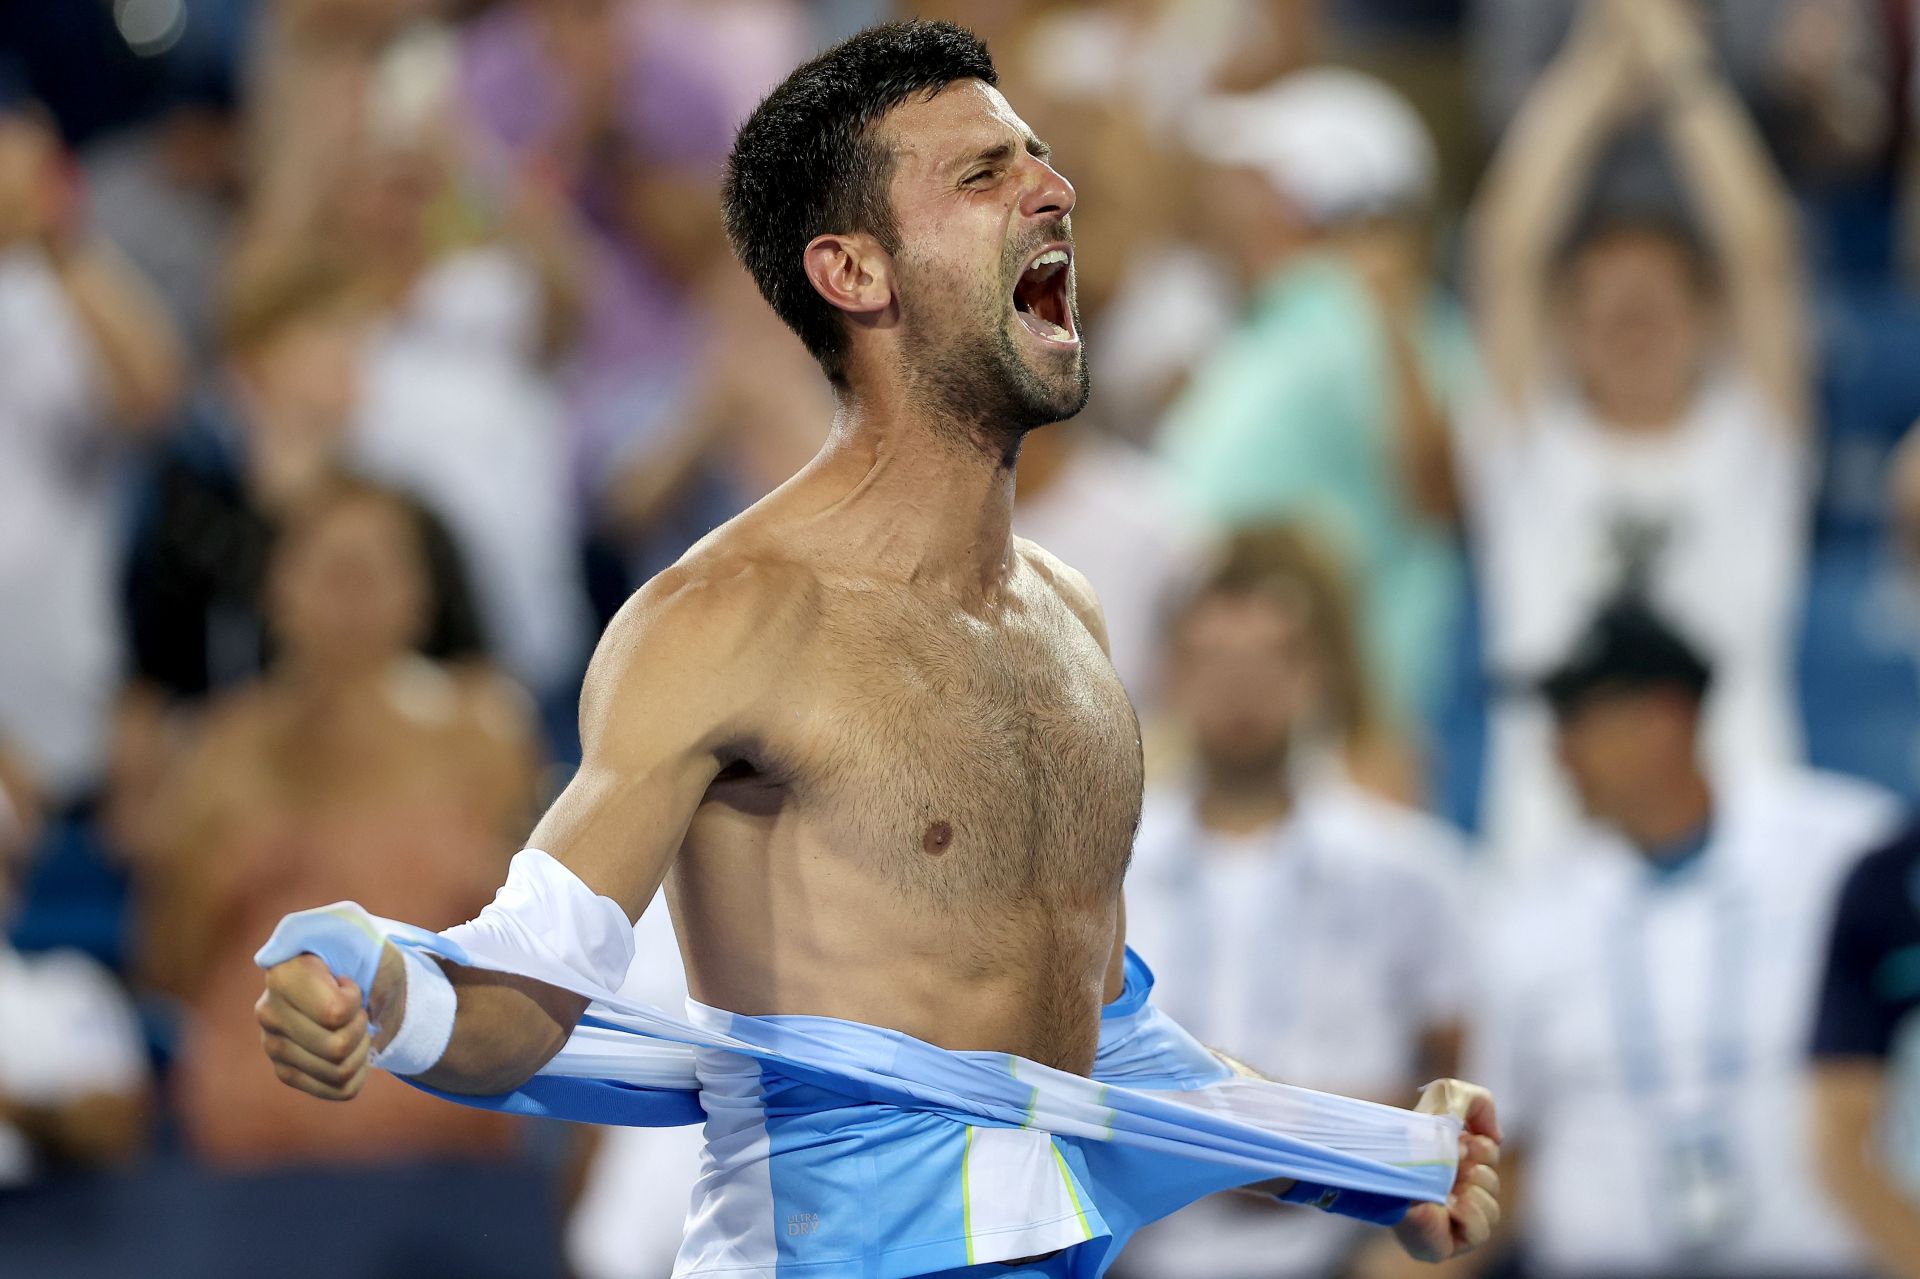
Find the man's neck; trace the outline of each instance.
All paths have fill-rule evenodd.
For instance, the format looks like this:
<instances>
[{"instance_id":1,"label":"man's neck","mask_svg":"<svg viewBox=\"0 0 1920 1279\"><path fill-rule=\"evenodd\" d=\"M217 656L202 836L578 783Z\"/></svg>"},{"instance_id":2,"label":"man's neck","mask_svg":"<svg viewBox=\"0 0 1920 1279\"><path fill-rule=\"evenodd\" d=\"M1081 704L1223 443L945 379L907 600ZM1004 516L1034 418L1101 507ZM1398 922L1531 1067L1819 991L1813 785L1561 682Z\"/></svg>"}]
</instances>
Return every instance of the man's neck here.
<instances>
[{"instance_id":1,"label":"man's neck","mask_svg":"<svg viewBox=\"0 0 1920 1279\"><path fill-rule=\"evenodd\" d=\"M1211 832L1229 836L1246 836L1267 828L1289 817L1295 806L1295 797L1285 766L1240 775L1211 771L1202 776L1195 810L1202 827Z\"/></svg>"},{"instance_id":2,"label":"man's neck","mask_svg":"<svg viewBox=\"0 0 1920 1279\"><path fill-rule=\"evenodd\" d=\"M1020 436L907 408L899 398L863 397L843 392L830 439L812 465L815 475L838 477L845 491L829 509L855 524L866 561L883 572L897 572L914 581L949 583L966 595L993 600L1004 585L1013 560L1011 526Z\"/></svg>"}]
</instances>

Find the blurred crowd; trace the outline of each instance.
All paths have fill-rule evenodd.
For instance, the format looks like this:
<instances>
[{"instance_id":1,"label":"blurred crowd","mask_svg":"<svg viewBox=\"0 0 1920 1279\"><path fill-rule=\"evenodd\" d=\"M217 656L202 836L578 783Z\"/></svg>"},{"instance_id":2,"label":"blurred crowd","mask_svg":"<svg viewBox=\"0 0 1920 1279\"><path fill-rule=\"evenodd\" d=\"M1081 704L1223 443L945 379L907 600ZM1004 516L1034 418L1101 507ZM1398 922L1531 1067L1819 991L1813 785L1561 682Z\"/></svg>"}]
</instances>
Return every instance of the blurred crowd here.
<instances>
[{"instance_id":1,"label":"blurred crowd","mask_svg":"<svg viewBox=\"0 0 1920 1279\"><path fill-rule=\"evenodd\" d=\"M1026 440L1014 527L1088 574L1146 733L1150 784L1128 887L1128 927L1174 1017L1278 1079L1407 1105L1424 1079L1456 1072L1494 1087L1507 1130L1510 1226L1452 1273L1536 1276L1920 1276L1920 839L1904 813L1920 782L1920 5L1908 0L500 0L77 0L0 7L0 1139L0 1275L663 1277L699 1160L697 1132L565 1130L445 1105L383 1075L343 1108L280 1087L256 1040L252 954L283 912L341 898L433 928L474 915L577 753L572 706L594 636L630 591L812 456L833 413L825 381L726 252L716 194L733 127L786 70L836 36L890 16L952 17L988 38L1009 96L1076 187L1076 274L1095 387L1087 412ZM1385 1279L1408 1263L1341 1218L1227 1197L1148 1229L1121 1259L1125 1279ZM686 994L660 909L645 917L629 994L675 1006Z\"/></svg>"}]
</instances>

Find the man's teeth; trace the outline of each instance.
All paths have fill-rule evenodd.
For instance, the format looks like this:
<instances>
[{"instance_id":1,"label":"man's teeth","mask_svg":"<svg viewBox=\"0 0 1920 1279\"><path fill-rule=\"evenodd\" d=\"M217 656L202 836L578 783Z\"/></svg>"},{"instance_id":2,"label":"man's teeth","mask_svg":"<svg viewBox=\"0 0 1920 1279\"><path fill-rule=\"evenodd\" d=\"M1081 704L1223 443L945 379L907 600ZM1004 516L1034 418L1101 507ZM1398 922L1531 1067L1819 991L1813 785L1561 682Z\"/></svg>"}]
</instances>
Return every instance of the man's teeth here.
<instances>
[{"instance_id":1,"label":"man's teeth","mask_svg":"<svg viewBox=\"0 0 1920 1279\"><path fill-rule=\"evenodd\" d=\"M1055 249L1041 255L1030 264L1029 270L1035 270L1056 264L1065 265L1069 260L1066 251L1059 249Z\"/></svg>"}]
</instances>

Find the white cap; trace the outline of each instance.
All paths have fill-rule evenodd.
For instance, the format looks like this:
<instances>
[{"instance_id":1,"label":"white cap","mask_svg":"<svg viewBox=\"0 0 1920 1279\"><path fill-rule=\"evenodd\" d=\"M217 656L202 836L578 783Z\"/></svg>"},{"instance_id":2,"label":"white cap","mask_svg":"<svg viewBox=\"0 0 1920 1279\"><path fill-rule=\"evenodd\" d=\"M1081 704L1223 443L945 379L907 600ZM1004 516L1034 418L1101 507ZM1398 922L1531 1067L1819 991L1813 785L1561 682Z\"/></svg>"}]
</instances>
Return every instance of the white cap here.
<instances>
[{"instance_id":1,"label":"white cap","mask_svg":"<svg viewBox=\"0 0 1920 1279\"><path fill-rule=\"evenodd\" d=\"M1209 163L1258 170L1315 224L1326 225L1356 217L1402 212L1425 204L1433 193L1437 163L1433 142L1424 122L1400 93L1373 77L1342 68L1316 68L1288 75L1253 93L1203 99L1192 108L1186 138L1191 151Z\"/></svg>"}]
</instances>

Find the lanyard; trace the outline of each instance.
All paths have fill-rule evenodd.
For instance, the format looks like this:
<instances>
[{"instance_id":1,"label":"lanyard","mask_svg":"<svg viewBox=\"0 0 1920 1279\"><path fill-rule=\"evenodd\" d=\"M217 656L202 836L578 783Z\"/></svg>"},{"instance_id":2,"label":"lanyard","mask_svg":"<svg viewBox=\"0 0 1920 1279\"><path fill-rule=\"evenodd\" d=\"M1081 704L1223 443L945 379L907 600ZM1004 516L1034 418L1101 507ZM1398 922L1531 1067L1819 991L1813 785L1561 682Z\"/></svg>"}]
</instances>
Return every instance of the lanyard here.
<instances>
[{"instance_id":1,"label":"lanyard","mask_svg":"<svg viewBox=\"0 0 1920 1279\"><path fill-rule=\"evenodd\" d=\"M1630 1094L1638 1101L1672 1107L1671 1093L1682 1082L1664 1059L1647 956L1646 929L1642 906L1647 893L1643 891L1622 910L1612 938L1612 1007L1622 1075ZM1738 1083L1748 1067L1744 1022L1749 924L1747 905L1740 895L1724 884L1716 887L1712 903L1712 935L1708 979L1706 1083L1716 1092Z\"/></svg>"},{"instance_id":2,"label":"lanyard","mask_svg":"<svg viewBox=\"0 0 1920 1279\"><path fill-rule=\"evenodd\" d=\"M1622 1079L1637 1107L1645 1111L1659 1175L1646 1178L1654 1220L1662 1223L1678 1247L1689 1252L1713 1248L1735 1228L1742 1174L1736 1153L1737 1129L1731 1097L1749 1067L1744 1024L1751 917L1746 900L1723 880L1711 885L1711 938L1707 977L1705 1089L1697 1107L1683 1106L1678 1095L1686 1083L1679 1069L1664 1059L1648 962L1645 914L1648 896L1680 886L1649 887L1631 897L1621 911L1611 939L1612 1006Z\"/></svg>"}]
</instances>

